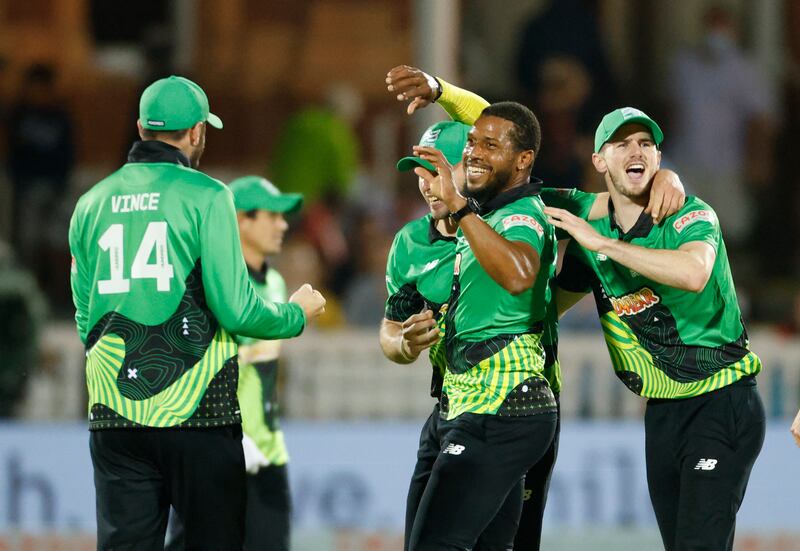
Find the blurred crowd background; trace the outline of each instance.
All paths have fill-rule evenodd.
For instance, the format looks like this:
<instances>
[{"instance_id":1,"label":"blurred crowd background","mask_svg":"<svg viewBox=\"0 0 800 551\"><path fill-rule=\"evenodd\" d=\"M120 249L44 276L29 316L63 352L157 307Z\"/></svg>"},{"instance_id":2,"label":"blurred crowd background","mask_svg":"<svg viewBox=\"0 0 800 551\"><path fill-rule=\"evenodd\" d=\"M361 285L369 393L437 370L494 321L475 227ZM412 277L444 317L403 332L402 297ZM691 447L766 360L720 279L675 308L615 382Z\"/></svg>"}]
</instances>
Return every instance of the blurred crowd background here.
<instances>
[{"instance_id":1,"label":"blurred crowd background","mask_svg":"<svg viewBox=\"0 0 800 551\"><path fill-rule=\"evenodd\" d=\"M397 173L393 167L432 117L443 117L435 107L412 119L384 88L385 71L400 63L416 64L494 100L515 99L533 107L543 123L544 141L534 172L550 186L598 190L603 183L590 167L591 137L602 114L619 105L634 105L653 115L665 127L664 164L678 171L689 193L701 196L717 210L723 226L743 307L749 325L768 325L791 335L800 329L799 174L792 168L800 140L800 38L789 30L800 26L800 4L790 1L675 2L608 0L405 1L317 0L142 1L123 4L98 0L0 0L0 194L0 239L4 289L0 310L4 354L31 368L43 362L32 346L19 346L44 322L67 319L73 314L68 284L67 225L76 197L122 163L134 138L139 92L152 80L173 73L185 74L202 84L227 127L210 134L201 169L225 181L243 174L265 174L284 190L304 192L307 206L295 221L278 265L292 288L307 280L325 291L330 302L320 329L375 328L382 317L384 262L395 230L424 209L415 192L413 175ZM592 328L593 309L586 307L567 323Z\"/></svg>"},{"instance_id":2,"label":"blurred crowd background","mask_svg":"<svg viewBox=\"0 0 800 551\"><path fill-rule=\"evenodd\" d=\"M398 63L414 64L493 100L516 99L534 108L542 123L544 140L533 171L550 186L602 190L603 183L590 164L592 134L603 113L620 105L635 105L652 115L665 128L664 165L678 171L689 193L701 196L717 210L727 242L743 311L750 328L767 327L787 337L800 332L800 174L792 167L800 144L800 47L800 3L789 1L746 1L506 0L500 3L475 0L406 1L378 0L181 0L120 3L97 0L0 0L0 271L0 354L0 415L18 412L34 374L56 369L64 349L41 337L48 327L67 326L73 312L69 289L68 223L76 198L122 163L136 135L138 95L154 79L174 73L190 76L207 90L213 110L225 120L225 130L210 131L201 169L225 181L246 174L265 175L283 190L304 193L307 205L293 221L282 254L274 260L291 289L308 281L328 296L327 312L316 328L321 332L360 330L374 333L383 313L385 258L395 231L410 219L424 213L413 175L397 173L393 163L407 152L426 125L445 115L435 106L412 118L385 88L384 74ZM597 330L593 305L587 300L565 320L565 329Z\"/></svg>"},{"instance_id":3,"label":"blurred crowd background","mask_svg":"<svg viewBox=\"0 0 800 551\"><path fill-rule=\"evenodd\" d=\"M413 174L399 174L394 167L427 125L445 116L435 105L410 118L384 85L385 72L399 63L415 65L495 101L513 99L532 107L541 120L544 140L533 171L550 186L602 190L603 182L590 165L593 132L603 113L625 104L641 108L660 122L665 132L663 165L677 170L689 194L698 194L715 208L722 223L743 312L770 374L764 385L770 416L781 419L796 410L800 389L798 338L800 325L800 173L795 166L800 137L800 3L792 0L663 1L653 0L147 0L120 3L106 0L0 0L0 397L0 418L81 420L85 414L82 350L72 324L67 227L77 197L123 163L136 134L139 93L154 79L177 73L199 82L226 128L210 131L200 169L226 182L245 174L265 175L284 191L304 193L306 200L275 263L292 289L308 281L328 297L327 313L310 333L288 347L284 398L288 416L301 419L381 417L416 419L428 412L427 369L392 369L380 355L376 331L383 314L385 260L395 232L409 220L425 213ZM642 406L607 373L577 368L586 363L606 365L593 303L585 301L564 320L565 415L579 417L638 416ZM580 331L592 333L594 340L583 342Z\"/></svg>"}]
</instances>

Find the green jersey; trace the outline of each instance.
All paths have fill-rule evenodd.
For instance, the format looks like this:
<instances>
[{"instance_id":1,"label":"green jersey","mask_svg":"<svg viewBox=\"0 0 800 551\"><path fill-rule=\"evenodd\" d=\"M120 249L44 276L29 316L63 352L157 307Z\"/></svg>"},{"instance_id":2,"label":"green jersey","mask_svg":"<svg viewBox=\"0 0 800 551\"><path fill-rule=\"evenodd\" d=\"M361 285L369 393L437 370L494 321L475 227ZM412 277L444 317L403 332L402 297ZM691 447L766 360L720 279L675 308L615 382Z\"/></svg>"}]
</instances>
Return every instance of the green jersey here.
<instances>
[{"instance_id":1,"label":"green jersey","mask_svg":"<svg viewBox=\"0 0 800 551\"><path fill-rule=\"evenodd\" d=\"M231 334L240 334L263 338L289 338L303 331L305 316L299 305L264 302L250 284L242 255L232 194L224 184L190 168L188 160L179 150L160 141L136 142L126 165L96 185L79 199L70 223L69 238L72 259L71 284L79 336L85 344L90 429L129 427L203 427L237 423L240 419L237 399L237 346Z\"/></svg>"},{"instance_id":2,"label":"green jersey","mask_svg":"<svg viewBox=\"0 0 800 551\"><path fill-rule=\"evenodd\" d=\"M542 341L546 311L550 296L549 281L554 274L556 257L556 243L553 226L548 223L543 212L544 205L538 194L540 183L531 182L500 194L481 206L479 215L495 231L507 240L526 243L536 251L540 259L540 268L533 286L519 295L512 295L491 278L479 263L459 228L452 288L445 322L446 328L445 342L448 370L445 377L444 390L447 396L448 420L466 412L483 414L526 415L556 410L554 396L543 374L545 355Z\"/></svg>"},{"instance_id":3,"label":"green jersey","mask_svg":"<svg viewBox=\"0 0 800 551\"><path fill-rule=\"evenodd\" d=\"M543 339L542 343L545 351L545 357L544 376L547 380L553 392L557 395L561 392L561 368L558 356L558 313L555 298L558 286L554 277L550 282L551 300L548 304L545 320ZM564 209L581 218L588 219L591 209L598 195L573 188L542 188L540 195L545 205ZM569 234L563 230L556 228L555 235L558 240L570 238Z\"/></svg>"},{"instance_id":4,"label":"green jersey","mask_svg":"<svg viewBox=\"0 0 800 551\"><path fill-rule=\"evenodd\" d=\"M243 433L251 439L271 465L285 465L289 459L284 437L279 422L279 406L277 398L278 361L280 341L276 340L265 341L244 337L236 337L239 344L239 374L238 395L241 411ZM277 271L266 266L260 271L249 270L252 283L257 293L266 300L272 302L285 302L287 298L286 283Z\"/></svg>"},{"instance_id":5,"label":"green jersey","mask_svg":"<svg viewBox=\"0 0 800 551\"><path fill-rule=\"evenodd\" d=\"M708 243L716 250L716 258L709 281L701 293L692 293L655 282L599 254L572 244L559 277L559 286L568 291L583 292L593 290L613 367L622 381L635 393L650 398L683 398L697 396L726 386L744 377L757 374L761 369L761 361L749 348L747 334L742 321L726 252L717 217L712 208L696 197L688 197L683 209L654 226L650 216L644 213L626 234L614 222L613 205L609 200L609 216L589 222L600 234L651 249L678 249L682 244L696 241Z\"/></svg>"},{"instance_id":6,"label":"green jersey","mask_svg":"<svg viewBox=\"0 0 800 551\"><path fill-rule=\"evenodd\" d=\"M396 235L387 259L386 278L388 297L385 307L385 318L392 321L402 322L412 315L427 309L432 310L439 325L440 335L444 335L444 313L451 289L455 256L455 238L442 235L436 228L435 221L430 214L407 223ZM429 349L429 355L433 370L431 395L436 398L440 396L446 364L443 339Z\"/></svg>"}]
</instances>

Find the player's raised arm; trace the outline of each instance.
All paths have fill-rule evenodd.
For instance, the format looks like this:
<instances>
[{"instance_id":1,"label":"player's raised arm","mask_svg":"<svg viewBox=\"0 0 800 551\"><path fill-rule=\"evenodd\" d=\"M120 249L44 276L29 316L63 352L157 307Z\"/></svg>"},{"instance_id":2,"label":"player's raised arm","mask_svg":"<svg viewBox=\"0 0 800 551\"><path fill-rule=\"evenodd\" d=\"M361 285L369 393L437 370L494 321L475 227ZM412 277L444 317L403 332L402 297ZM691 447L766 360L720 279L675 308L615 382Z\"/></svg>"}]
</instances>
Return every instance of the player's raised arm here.
<instances>
[{"instance_id":1,"label":"player's raised arm","mask_svg":"<svg viewBox=\"0 0 800 551\"><path fill-rule=\"evenodd\" d=\"M489 104L486 100L474 93L451 84L438 77L433 76L415 67L402 65L393 68L387 73L386 82L389 92L394 93L398 101L408 102L407 112L410 116L417 110L436 102L455 120L467 124L473 124Z\"/></svg>"}]
</instances>

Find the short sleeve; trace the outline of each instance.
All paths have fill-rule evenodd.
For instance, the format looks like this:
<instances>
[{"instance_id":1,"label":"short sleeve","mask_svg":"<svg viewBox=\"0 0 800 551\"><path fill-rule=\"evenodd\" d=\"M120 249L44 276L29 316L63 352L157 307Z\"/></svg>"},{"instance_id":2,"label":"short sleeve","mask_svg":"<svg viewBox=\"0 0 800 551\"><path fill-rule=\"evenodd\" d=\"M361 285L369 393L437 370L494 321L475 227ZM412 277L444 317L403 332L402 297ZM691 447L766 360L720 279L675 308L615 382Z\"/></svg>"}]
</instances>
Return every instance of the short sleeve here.
<instances>
[{"instance_id":1,"label":"short sleeve","mask_svg":"<svg viewBox=\"0 0 800 551\"><path fill-rule=\"evenodd\" d=\"M394 239L387 257L386 273L385 276L388 297L397 292L404 283L402 273L398 268L397 263L398 252L397 250L400 245L401 235L399 232Z\"/></svg>"},{"instance_id":2,"label":"short sleeve","mask_svg":"<svg viewBox=\"0 0 800 551\"><path fill-rule=\"evenodd\" d=\"M408 267L401 266L402 249L403 247L402 232L399 232L395 237L388 255L386 270L386 283L388 297L385 304L384 318L391 321L404 321L410 316L423 310L425 303L424 299L415 286L406 276Z\"/></svg>"},{"instance_id":3,"label":"short sleeve","mask_svg":"<svg viewBox=\"0 0 800 551\"><path fill-rule=\"evenodd\" d=\"M671 220L671 232L674 240L673 245L676 249L686 243L697 241L706 242L717 251L721 237L721 231L716 213L707 205L695 203L684 209Z\"/></svg>"},{"instance_id":4,"label":"short sleeve","mask_svg":"<svg viewBox=\"0 0 800 551\"><path fill-rule=\"evenodd\" d=\"M509 241L523 242L532 246L537 253L541 254L544 247L546 237L546 233L549 229L550 224L546 221L544 213L539 209L532 208L523 212L506 214L499 219L495 227L496 231L503 237Z\"/></svg>"}]
</instances>

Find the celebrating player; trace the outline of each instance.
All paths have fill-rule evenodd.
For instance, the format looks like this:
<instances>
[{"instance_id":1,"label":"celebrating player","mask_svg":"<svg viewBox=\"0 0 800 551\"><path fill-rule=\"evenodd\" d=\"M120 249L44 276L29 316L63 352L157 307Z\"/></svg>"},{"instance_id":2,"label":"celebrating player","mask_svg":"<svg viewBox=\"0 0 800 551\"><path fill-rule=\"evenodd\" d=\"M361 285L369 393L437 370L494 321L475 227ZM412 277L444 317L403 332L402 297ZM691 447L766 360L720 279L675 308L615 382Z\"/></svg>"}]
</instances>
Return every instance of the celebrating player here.
<instances>
[{"instance_id":1,"label":"celebrating player","mask_svg":"<svg viewBox=\"0 0 800 551\"><path fill-rule=\"evenodd\" d=\"M452 287L445 319L445 348L447 365L441 406L454 425L446 435L419 504L410 539L409 550L471 548L505 501L512 500L514 518L518 518L523 503L519 483L526 471L544 455L552 443L556 421L556 400L543 374L544 352L542 345L543 322L549 297L548 283L554 269L556 246L553 229L544 222L538 181L531 181L531 168L541 140L538 122L532 112L518 104L505 102L487 108L470 131L463 157L468 201L456 191L451 167L439 149L416 145L415 154L435 167L438 177L419 167L414 173L428 180L431 195L443 203L459 226ZM505 549L513 544L514 529L504 533Z\"/></svg>"},{"instance_id":2,"label":"celebrating player","mask_svg":"<svg viewBox=\"0 0 800 551\"><path fill-rule=\"evenodd\" d=\"M436 101L451 117L471 125L489 104L480 96L427 74L417 68L403 65L393 68L387 75L386 81L390 91L397 93L397 100L408 101L407 113L411 113ZM526 474L524 482L523 507L514 544L515 549L532 551L540 549L542 524L549 486L558 450L560 418L552 445L541 459ZM541 191L542 200L547 204L567 209L575 215L590 219L599 218L607 213L609 193L591 194L574 189L560 190L544 187ZM546 312L542 342L545 352L544 374L558 402L561 388L561 369L558 357L558 314L555 301L551 301ZM684 197L683 188L676 174L667 170L659 170L654 179L649 210L655 213L656 218L676 212L683 204ZM409 499L409 512L414 488L424 487L425 473L430 471L419 468L425 464L425 440L421 438L418 459ZM551 280L551 292L556 293L555 280ZM433 434L423 428L423 436Z\"/></svg>"},{"instance_id":3,"label":"celebrating player","mask_svg":"<svg viewBox=\"0 0 800 551\"><path fill-rule=\"evenodd\" d=\"M603 175L610 194L609 214L601 219L587 222L562 209L544 209L553 224L571 234L574 246L559 276L559 301L566 305L575 300L561 290L582 294L593 290L614 369L621 380L634 392L648 399L645 420L648 487L666 551L694 549L732 549L736 515L743 498L749 476L765 436L765 415L754 377L763 368L760 359L750 350L719 225L714 209L696 197L689 197L683 208L656 225L643 210L649 199L650 181L660 164L663 133L655 121L637 109L626 107L607 114L597 128L592 161L597 171Z\"/></svg>"},{"instance_id":4,"label":"celebrating player","mask_svg":"<svg viewBox=\"0 0 800 551\"><path fill-rule=\"evenodd\" d=\"M437 401L421 432L416 462L407 497L404 549L408 550L411 531L422 496L446 435L455 422L444 419L439 403L446 366L444 346L441 338L444 333L444 315L451 290L455 257L457 223L452 220L445 204L430 194L430 180L436 176L436 168L430 163L414 155L401 159L397 164L398 170L405 171L419 168L429 173L427 178L418 177L419 191L430 207L429 214L404 226L396 235L387 262L386 276L388 295L385 313L380 332L381 345L385 355L393 361L404 364L415 360L423 350L428 349L432 369L431 394ZM421 136L420 145L433 147L441 151L457 172L461 172L461 157L470 127L457 122L449 121L434 124ZM474 549L479 550L505 549L506 533L516 531L517 521L513 500L508 500L480 536Z\"/></svg>"},{"instance_id":5,"label":"celebrating player","mask_svg":"<svg viewBox=\"0 0 800 551\"><path fill-rule=\"evenodd\" d=\"M236 396L238 372L234 334L266 339L286 338L300 335L307 321L324 310L325 298L305 284L284 304L261 300L249 282L240 246L232 194L225 185L196 170L205 147L206 123L222 129L222 121L209 111L207 96L195 82L173 76L153 82L141 95L138 127L142 141L134 143L126 165L90 189L78 202L71 221L69 235L72 264L71 282L79 336L86 345L86 370L89 395L90 446L97 497L98 549L163 548L169 505L173 505L186 530L187 548L241 549L244 533L245 481L239 408Z\"/></svg>"}]
</instances>

